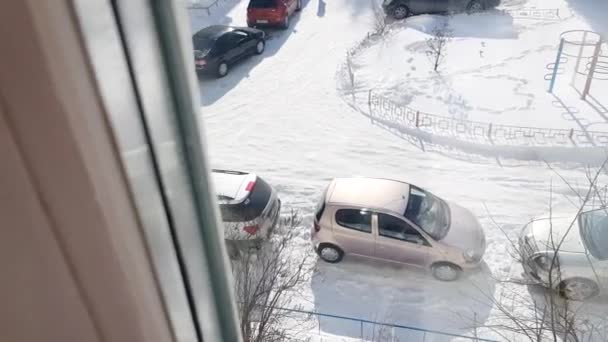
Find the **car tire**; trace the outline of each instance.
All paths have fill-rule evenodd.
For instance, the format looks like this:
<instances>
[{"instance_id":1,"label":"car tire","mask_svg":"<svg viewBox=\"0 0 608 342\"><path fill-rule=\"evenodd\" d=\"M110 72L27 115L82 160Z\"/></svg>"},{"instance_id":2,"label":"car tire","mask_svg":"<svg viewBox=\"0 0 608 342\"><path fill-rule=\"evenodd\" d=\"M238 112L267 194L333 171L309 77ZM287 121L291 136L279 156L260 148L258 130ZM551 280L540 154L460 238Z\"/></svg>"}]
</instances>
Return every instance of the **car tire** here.
<instances>
[{"instance_id":1,"label":"car tire","mask_svg":"<svg viewBox=\"0 0 608 342\"><path fill-rule=\"evenodd\" d=\"M264 52L265 48L265 41L262 39L261 39L257 41L255 48L255 54L260 55Z\"/></svg>"},{"instance_id":2,"label":"car tire","mask_svg":"<svg viewBox=\"0 0 608 342\"><path fill-rule=\"evenodd\" d=\"M288 29L290 24L290 22L289 15L286 15L284 20L282 24L281 23L281 28L284 29Z\"/></svg>"},{"instance_id":3,"label":"car tire","mask_svg":"<svg viewBox=\"0 0 608 342\"><path fill-rule=\"evenodd\" d=\"M400 20L404 19L410 15L410 11L408 7L405 5L401 4L394 7L391 12L391 16L396 20Z\"/></svg>"},{"instance_id":4,"label":"car tire","mask_svg":"<svg viewBox=\"0 0 608 342\"><path fill-rule=\"evenodd\" d=\"M216 72L218 78L220 78L224 77L228 74L229 70L229 67L227 63L223 61L219 63L218 62L218 66Z\"/></svg>"},{"instance_id":5,"label":"car tire","mask_svg":"<svg viewBox=\"0 0 608 342\"><path fill-rule=\"evenodd\" d=\"M302 7L302 0L297 0L297 4L296 11L301 11Z\"/></svg>"},{"instance_id":6,"label":"car tire","mask_svg":"<svg viewBox=\"0 0 608 342\"><path fill-rule=\"evenodd\" d=\"M468 4L466 9L468 14L477 13L483 11L486 9L485 3L481 0L471 0Z\"/></svg>"},{"instance_id":7,"label":"car tire","mask_svg":"<svg viewBox=\"0 0 608 342\"><path fill-rule=\"evenodd\" d=\"M584 278L577 277L564 280L559 285L559 292L562 297L569 300L576 301L583 301L598 295L599 289L597 283L592 280Z\"/></svg>"},{"instance_id":8,"label":"car tire","mask_svg":"<svg viewBox=\"0 0 608 342\"><path fill-rule=\"evenodd\" d=\"M341 261L345 253L338 247L332 244L320 244L317 250L317 252L320 258L329 263L337 263Z\"/></svg>"},{"instance_id":9,"label":"car tire","mask_svg":"<svg viewBox=\"0 0 608 342\"><path fill-rule=\"evenodd\" d=\"M462 269L458 266L452 263L448 262L437 262L431 266L431 270L434 277L439 280L444 281L454 281L458 279L462 273Z\"/></svg>"}]
</instances>

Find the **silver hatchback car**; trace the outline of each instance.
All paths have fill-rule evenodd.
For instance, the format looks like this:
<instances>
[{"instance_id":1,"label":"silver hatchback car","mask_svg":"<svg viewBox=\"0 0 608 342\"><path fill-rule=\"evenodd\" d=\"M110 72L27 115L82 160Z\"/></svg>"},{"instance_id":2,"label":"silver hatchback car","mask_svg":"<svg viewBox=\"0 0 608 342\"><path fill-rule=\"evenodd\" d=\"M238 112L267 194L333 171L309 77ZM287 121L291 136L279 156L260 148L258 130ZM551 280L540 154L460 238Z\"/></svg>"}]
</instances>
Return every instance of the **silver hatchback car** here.
<instances>
[{"instance_id":1,"label":"silver hatchback car","mask_svg":"<svg viewBox=\"0 0 608 342\"><path fill-rule=\"evenodd\" d=\"M477 267L480 263L486 247L484 232L478 221L470 211L452 203L448 203L427 191L410 184L394 180L370 178L336 178L330 183L317 206L313 227L311 231L312 240L315 250L322 259L331 263L339 263L345 254L351 254L429 268L437 279L448 281L457 279L463 270Z\"/></svg>"},{"instance_id":2,"label":"silver hatchback car","mask_svg":"<svg viewBox=\"0 0 608 342\"><path fill-rule=\"evenodd\" d=\"M519 255L521 259L525 275L532 280L546 287L557 290L567 299L582 301L592 297L608 290L608 212L606 208L602 208L583 212L569 210L563 211L557 210L550 215L545 215L534 219L523 228L519 240Z\"/></svg>"}]
</instances>

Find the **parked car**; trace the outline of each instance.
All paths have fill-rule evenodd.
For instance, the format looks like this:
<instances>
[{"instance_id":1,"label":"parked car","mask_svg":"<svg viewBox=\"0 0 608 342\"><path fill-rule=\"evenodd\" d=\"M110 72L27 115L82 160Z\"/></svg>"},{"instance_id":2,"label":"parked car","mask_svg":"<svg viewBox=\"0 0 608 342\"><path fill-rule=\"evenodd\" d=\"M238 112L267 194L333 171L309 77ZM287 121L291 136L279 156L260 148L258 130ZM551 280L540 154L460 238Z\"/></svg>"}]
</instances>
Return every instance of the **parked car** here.
<instances>
[{"instance_id":1,"label":"parked car","mask_svg":"<svg viewBox=\"0 0 608 342\"><path fill-rule=\"evenodd\" d=\"M350 254L429 268L437 279L448 281L457 279L463 270L478 267L486 248L484 232L478 221L471 212L453 203L449 203L425 190L414 185L394 180L370 178L337 178L330 183L318 204L311 233L313 245L320 258L331 263L340 262L345 254Z\"/></svg>"},{"instance_id":2,"label":"parked car","mask_svg":"<svg viewBox=\"0 0 608 342\"><path fill-rule=\"evenodd\" d=\"M280 215L281 203L276 191L265 181L254 173L213 169L212 178L217 195L221 214L224 225L224 237L229 245L239 248L259 247L262 241L268 239L277 223Z\"/></svg>"},{"instance_id":3,"label":"parked car","mask_svg":"<svg viewBox=\"0 0 608 342\"><path fill-rule=\"evenodd\" d=\"M444 13L465 11L470 12L478 12L498 6L500 4L500 0L384 0L382 6L386 14L396 19L403 19L410 15L421 14Z\"/></svg>"},{"instance_id":4,"label":"parked car","mask_svg":"<svg viewBox=\"0 0 608 342\"><path fill-rule=\"evenodd\" d=\"M566 298L573 300L583 300L593 297L608 287L608 216L607 209L599 209L582 213L577 217L577 212L568 212L554 213L534 219L522 229L519 241L519 252L524 270L524 274L531 279L553 290L558 290Z\"/></svg>"},{"instance_id":5,"label":"parked car","mask_svg":"<svg viewBox=\"0 0 608 342\"><path fill-rule=\"evenodd\" d=\"M302 6L302 0L250 0L247 11L247 23L249 27L260 26L278 26L285 29L289 27L290 20L290 16L296 12L301 10Z\"/></svg>"},{"instance_id":6,"label":"parked car","mask_svg":"<svg viewBox=\"0 0 608 342\"><path fill-rule=\"evenodd\" d=\"M231 66L238 61L244 58L255 54L259 55L263 53L265 48L265 33L257 29L245 27L232 27L220 25L215 25L204 28L193 35L194 56L195 66L197 73L209 72L214 74L219 77L223 77L227 75Z\"/></svg>"}]
</instances>

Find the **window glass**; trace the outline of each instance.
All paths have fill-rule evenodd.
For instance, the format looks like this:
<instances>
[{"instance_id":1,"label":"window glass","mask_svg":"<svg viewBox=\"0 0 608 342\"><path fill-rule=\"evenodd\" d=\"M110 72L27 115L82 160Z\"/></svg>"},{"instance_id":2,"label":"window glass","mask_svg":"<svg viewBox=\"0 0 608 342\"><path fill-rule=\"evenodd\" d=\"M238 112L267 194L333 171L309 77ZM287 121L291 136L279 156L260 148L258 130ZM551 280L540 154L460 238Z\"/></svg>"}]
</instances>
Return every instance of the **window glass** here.
<instances>
[{"instance_id":1,"label":"window glass","mask_svg":"<svg viewBox=\"0 0 608 342\"><path fill-rule=\"evenodd\" d=\"M608 216L605 210L599 210L595 211L587 212L580 215L580 227L582 239L590 254L591 254L596 258L602 260L608 259Z\"/></svg>"},{"instance_id":2,"label":"window glass","mask_svg":"<svg viewBox=\"0 0 608 342\"><path fill-rule=\"evenodd\" d=\"M240 40L240 39L248 37L248 35L247 33L242 31L237 30L232 32L233 36L234 34L234 39Z\"/></svg>"},{"instance_id":3,"label":"window glass","mask_svg":"<svg viewBox=\"0 0 608 342\"><path fill-rule=\"evenodd\" d=\"M450 214L448 205L442 200L429 192L412 185L410 189L409 199L404 216L419 226L427 233L437 240L444 238L448 233L450 221Z\"/></svg>"},{"instance_id":4,"label":"window glass","mask_svg":"<svg viewBox=\"0 0 608 342\"><path fill-rule=\"evenodd\" d=\"M342 209L337 211L336 216L336 222L341 226L352 229L364 232L371 233L371 213L367 211L358 209Z\"/></svg>"},{"instance_id":5,"label":"window glass","mask_svg":"<svg viewBox=\"0 0 608 342\"><path fill-rule=\"evenodd\" d=\"M195 50L202 51L207 51L211 49L217 40L210 38L203 35L194 35L193 38L193 45L195 49Z\"/></svg>"},{"instance_id":6,"label":"window glass","mask_svg":"<svg viewBox=\"0 0 608 342\"><path fill-rule=\"evenodd\" d=\"M272 8L276 6L276 0L250 0L248 8Z\"/></svg>"},{"instance_id":7,"label":"window glass","mask_svg":"<svg viewBox=\"0 0 608 342\"><path fill-rule=\"evenodd\" d=\"M234 204L220 204L220 209L223 221L226 222L244 222L253 220L260 216L268 204L272 193L272 188L262 179L258 177L252 190L247 198L242 202ZM226 199L226 196L221 195L217 197L221 201Z\"/></svg>"},{"instance_id":8,"label":"window glass","mask_svg":"<svg viewBox=\"0 0 608 342\"><path fill-rule=\"evenodd\" d=\"M231 33L227 33L217 39L217 43L215 45L216 51L219 52L224 52L231 48L234 42L234 37Z\"/></svg>"},{"instance_id":9,"label":"window glass","mask_svg":"<svg viewBox=\"0 0 608 342\"><path fill-rule=\"evenodd\" d=\"M378 216L378 231L380 236L392 238L410 242L419 243L425 243L426 241L419 232L404 221L400 219L390 215L379 213Z\"/></svg>"}]
</instances>

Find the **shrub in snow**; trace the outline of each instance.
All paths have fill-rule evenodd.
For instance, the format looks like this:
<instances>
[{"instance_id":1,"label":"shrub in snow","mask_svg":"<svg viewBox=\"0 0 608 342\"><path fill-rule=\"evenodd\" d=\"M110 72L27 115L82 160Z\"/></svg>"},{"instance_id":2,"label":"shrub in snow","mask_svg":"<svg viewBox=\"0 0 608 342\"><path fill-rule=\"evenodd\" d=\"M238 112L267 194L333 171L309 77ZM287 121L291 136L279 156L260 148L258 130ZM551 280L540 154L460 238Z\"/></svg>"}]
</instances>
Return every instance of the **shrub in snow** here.
<instances>
[{"instance_id":1,"label":"shrub in snow","mask_svg":"<svg viewBox=\"0 0 608 342\"><path fill-rule=\"evenodd\" d=\"M298 289L309 281L314 260L313 254L310 248L306 248L304 253L298 243L298 232L302 232L301 219L298 214L292 212L289 217L281 219L269 241L265 242L260 249L239 249L232 263L233 276L235 281L237 304L240 320L241 333L245 342L275 342L292 340L294 336L306 332L310 329L309 325L310 317L304 317L282 309L301 309L298 298Z\"/></svg>"},{"instance_id":2,"label":"shrub in snow","mask_svg":"<svg viewBox=\"0 0 608 342\"><path fill-rule=\"evenodd\" d=\"M447 45L450 40L452 36L452 32L447 21L446 21L441 24L434 27L432 31L432 36L426 40L427 45L427 49L426 53L429 57L433 65L433 70L437 72L439 67L444 61L446 57L447 49Z\"/></svg>"}]
</instances>

